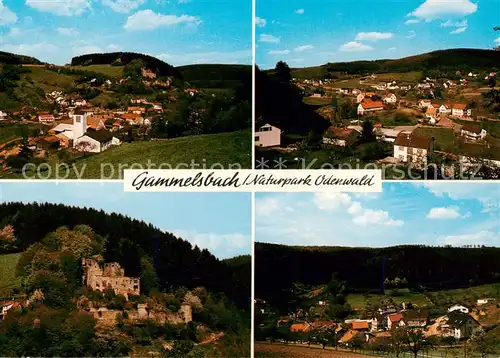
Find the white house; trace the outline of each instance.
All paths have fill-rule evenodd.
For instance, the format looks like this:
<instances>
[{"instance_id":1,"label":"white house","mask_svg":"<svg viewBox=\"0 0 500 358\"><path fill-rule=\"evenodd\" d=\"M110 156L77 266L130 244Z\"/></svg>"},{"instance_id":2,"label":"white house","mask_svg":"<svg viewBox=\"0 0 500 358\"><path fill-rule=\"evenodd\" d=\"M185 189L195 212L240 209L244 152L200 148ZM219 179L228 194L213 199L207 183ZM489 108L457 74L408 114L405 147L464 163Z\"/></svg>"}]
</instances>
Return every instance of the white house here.
<instances>
[{"instance_id":1,"label":"white house","mask_svg":"<svg viewBox=\"0 0 500 358\"><path fill-rule=\"evenodd\" d=\"M393 93L388 93L383 99L384 102L390 104L395 104L397 102L397 98L395 94Z\"/></svg>"},{"instance_id":2,"label":"white house","mask_svg":"<svg viewBox=\"0 0 500 358\"><path fill-rule=\"evenodd\" d=\"M470 313L469 312L469 309L462 305L456 304L452 306L448 309L448 312L453 312L455 311L460 312L466 314Z\"/></svg>"},{"instance_id":3,"label":"white house","mask_svg":"<svg viewBox=\"0 0 500 358\"><path fill-rule=\"evenodd\" d=\"M434 138L407 132L400 132L394 142L394 157L400 161L400 162L414 164L426 164L428 155L433 151L434 145Z\"/></svg>"},{"instance_id":4,"label":"white house","mask_svg":"<svg viewBox=\"0 0 500 358\"><path fill-rule=\"evenodd\" d=\"M422 109L426 109L431 106L432 106L432 104L430 100L423 99L418 102L418 106Z\"/></svg>"},{"instance_id":5,"label":"white house","mask_svg":"<svg viewBox=\"0 0 500 358\"><path fill-rule=\"evenodd\" d=\"M4 121L8 119L8 116L6 112L0 111L0 121Z\"/></svg>"},{"instance_id":6,"label":"white house","mask_svg":"<svg viewBox=\"0 0 500 358\"><path fill-rule=\"evenodd\" d=\"M404 322L402 313L393 313L395 314L391 314L387 315L387 326L389 330L396 327L401 327L405 325L405 322Z\"/></svg>"},{"instance_id":7,"label":"white house","mask_svg":"<svg viewBox=\"0 0 500 358\"><path fill-rule=\"evenodd\" d=\"M477 306L482 306L480 305L489 304L487 303L491 300L487 298L482 298L484 299L477 299Z\"/></svg>"},{"instance_id":8,"label":"white house","mask_svg":"<svg viewBox=\"0 0 500 358\"><path fill-rule=\"evenodd\" d=\"M468 123L464 125L463 125L461 129L461 136L465 137L468 140L474 141L478 140L483 139L487 136L487 132L486 130L481 128L481 126L477 124Z\"/></svg>"},{"instance_id":9,"label":"white house","mask_svg":"<svg viewBox=\"0 0 500 358\"><path fill-rule=\"evenodd\" d=\"M443 104L439 107L438 112L441 114L451 114L452 110L450 105L446 104Z\"/></svg>"},{"instance_id":10,"label":"white house","mask_svg":"<svg viewBox=\"0 0 500 358\"><path fill-rule=\"evenodd\" d=\"M361 103L365 98L365 94L363 93L359 93L356 98L357 103Z\"/></svg>"},{"instance_id":11,"label":"white house","mask_svg":"<svg viewBox=\"0 0 500 358\"><path fill-rule=\"evenodd\" d=\"M55 121L55 119L54 115L50 114L40 114L38 117L39 122L42 123L47 124L51 123Z\"/></svg>"},{"instance_id":12,"label":"white house","mask_svg":"<svg viewBox=\"0 0 500 358\"><path fill-rule=\"evenodd\" d=\"M452 113L450 113L454 116L461 117L466 117L464 116L470 117L472 113L471 109L467 109L467 105L465 104L454 104L452 107Z\"/></svg>"},{"instance_id":13,"label":"white house","mask_svg":"<svg viewBox=\"0 0 500 358\"><path fill-rule=\"evenodd\" d=\"M383 102L381 101L363 100L358 106L357 110L357 114L360 115L364 115L365 113L379 111L384 109Z\"/></svg>"},{"instance_id":14,"label":"white house","mask_svg":"<svg viewBox=\"0 0 500 358\"><path fill-rule=\"evenodd\" d=\"M454 338L458 340L465 339L469 338L476 329L481 329L480 324L470 315L459 312L453 312L448 314L448 319L446 323Z\"/></svg>"},{"instance_id":15,"label":"white house","mask_svg":"<svg viewBox=\"0 0 500 358\"><path fill-rule=\"evenodd\" d=\"M255 136L255 145L259 147L275 147L280 146L281 142L281 135L282 131L277 127L273 126L269 124L267 124L257 129Z\"/></svg>"}]
</instances>

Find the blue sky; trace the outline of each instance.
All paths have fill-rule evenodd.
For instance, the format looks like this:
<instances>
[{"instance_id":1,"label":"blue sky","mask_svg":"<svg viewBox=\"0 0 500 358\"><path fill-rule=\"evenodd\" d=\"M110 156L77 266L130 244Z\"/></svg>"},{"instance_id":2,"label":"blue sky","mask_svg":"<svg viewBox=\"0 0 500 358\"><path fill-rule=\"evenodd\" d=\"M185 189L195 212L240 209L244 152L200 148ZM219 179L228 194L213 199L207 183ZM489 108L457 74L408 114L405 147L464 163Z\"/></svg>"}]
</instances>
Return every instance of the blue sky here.
<instances>
[{"instance_id":1,"label":"blue sky","mask_svg":"<svg viewBox=\"0 0 500 358\"><path fill-rule=\"evenodd\" d=\"M52 182L38 183L25 183L3 182L0 186L0 202L47 202L82 207L90 207L110 213L114 212L123 214L135 219L143 220L163 230L173 233L202 248L206 248L218 258L225 258L241 255L251 254L251 194L247 193L137 193L123 192L123 183L56 183Z\"/></svg>"},{"instance_id":2,"label":"blue sky","mask_svg":"<svg viewBox=\"0 0 500 358\"><path fill-rule=\"evenodd\" d=\"M382 247L406 244L447 245L458 246L474 244L482 244L492 246L500 246L500 186L496 183L453 182L403 183L389 183L385 182L382 193L355 194L351 193L330 193L256 194L256 241L290 245L308 245Z\"/></svg>"},{"instance_id":3,"label":"blue sky","mask_svg":"<svg viewBox=\"0 0 500 358\"><path fill-rule=\"evenodd\" d=\"M74 0L0 0L0 50L34 56L43 61L61 65L69 62L73 56L86 53L99 52L129 51L150 54L174 65L198 63L237 63L250 64L252 60L252 3L248 0Z\"/></svg>"},{"instance_id":4,"label":"blue sky","mask_svg":"<svg viewBox=\"0 0 500 358\"><path fill-rule=\"evenodd\" d=\"M496 45L500 45L500 32L493 31L493 26L500 26L500 0L374 0L355 1L351 0L257 0L257 14L256 29L257 35L256 62L262 68L274 67L277 61L284 60L292 67L302 67L320 65L329 62L398 58L428 52L433 50L453 48L477 48L490 49Z\"/></svg>"}]
</instances>

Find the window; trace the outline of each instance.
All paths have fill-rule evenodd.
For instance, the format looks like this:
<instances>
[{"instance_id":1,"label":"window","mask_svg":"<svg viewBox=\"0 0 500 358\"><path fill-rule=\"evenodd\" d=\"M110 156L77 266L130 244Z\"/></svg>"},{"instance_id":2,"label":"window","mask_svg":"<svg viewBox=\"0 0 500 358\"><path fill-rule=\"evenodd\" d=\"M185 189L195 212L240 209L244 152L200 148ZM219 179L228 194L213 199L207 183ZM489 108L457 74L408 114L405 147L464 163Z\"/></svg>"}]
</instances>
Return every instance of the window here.
<instances>
[{"instance_id":1,"label":"window","mask_svg":"<svg viewBox=\"0 0 500 358\"><path fill-rule=\"evenodd\" d=\"M255 136L255 141L259 141L259 136Z\"/></svg>"}]
</instances>

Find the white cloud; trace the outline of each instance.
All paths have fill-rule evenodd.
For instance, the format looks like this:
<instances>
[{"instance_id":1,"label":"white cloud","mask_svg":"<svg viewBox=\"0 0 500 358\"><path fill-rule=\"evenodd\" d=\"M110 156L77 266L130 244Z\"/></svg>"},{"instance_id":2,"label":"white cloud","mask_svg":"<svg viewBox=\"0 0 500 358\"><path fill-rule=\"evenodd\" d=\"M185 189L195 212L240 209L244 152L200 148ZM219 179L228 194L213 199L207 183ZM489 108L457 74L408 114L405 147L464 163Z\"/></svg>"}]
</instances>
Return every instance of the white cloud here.
<instances>
[{"instance_id":1,"label":"white cloud","mask_svg":"<svg viewBox=\"0 0 500 358\"><path fill-rule=\"evenodd\" d=\"M276 213L281 208L281 204L277 198L273 197L267 197L262 199L256 200L255 205L255 211L257 215L262 216L268 216Z\"/></svg>"},{"instance_id":2,"label":"white cloud","mask_svg":"<svg viewBox=\"0 0 500 358\"><path fill-rule=\"evenodd\" d=\"M294 12L300 15L304 14L305 10L302 8L298 9Z\"/></svg>"},{"instance_id":3,"label":"white cloud","mask_svg":"<svg viewBox=\"0 0 500 358\"><path fill-rule=\"evenodd\" d=\"M380 40L389 39L393 37L393 33L383 32L361 32L356 35L355 40L358 41L376 41Z\"/></svg>"},{"instance_id":4,"label":"white cloud","mask_svg":"<svg viewBox=\"0 0 500 358\"><path fill-rule=\"evenodd\" d=\"M351 195L343 193L324 192L326 193L315 193L313 200L317 208L324 211L335 212L345 211L352 216L352 222L357 225L362 226L370 225L389 226L401 226L405 223L401 220L396 220L390 217L389 212L382 210L364 209L361 203L352 199Z\"/></svg>"},{"instance_id":5,"label":"white cloud","mask_svg":"<svg viewBox=\"0 0 500 358\"><path fill-rule=\"evenodd\" d=\"M11 28L7 36L12 37L14 37L18 36L22 33L20 29L18 28Z\"/></svg>"},{"instance_id":6,"label":"white cloud","mask_svg":"<svg viewBox=\"0 0 500 358\"><path fill-rule=\"evenodd\" d=\"M294 51L299 52L301 52L312 49L315 47L311 45L302 45L304 46L300 46L294 49Z\"/></svg>"},{"instance_id":7,"label":"white cloud","mask_svg":"<svg viewBox=\"0 0 500 358\"><path fill-rule=\"evenodd\" d=\"M416 19L410 19L406 21L405 22L406 25L416 24L420 22L420 20Z\"/></svg>"},{"instance_id":8,"label":"white cloud","mask_svg":"<svg viewBox=\"0 0 500 358\"><path fill-rule=\"evenodd\" d=\"M463 27L459 28L450 32L450 34L458 34L462 33L466 31L467 27Z\"/></svg>"},{"instance_id":9,"label":"white cloud","mask_svg":"<svg viewBox=\"0 0 500 358\"><path fill-rule=\"evenodd\" d=\"M371 210L369 209L364 211L361 215L353 218L353 223L357 225L363 226L374 225L391 226L396 227L401 226L405 223L401 220L395 220L390 217L388 211L376 210Z\"/></svg>"},{"instance_id":10,"label":"white cloud","mask_svg":"<svg viewBox=\"0 0 500 358\"><path fill-rule=\"evenodd\" d=\"M438 238L438 243L442 245L450 245L454 246L469 245L479 245L498 246L500 243L500 233L486 230L481 231L468 234L457 235L453 235L445 236Z\"/></svg>"},{"instance_id":11,"label":"white cloud","mask_svg":"<svg viewBox=\"0 0 500 358\"><path fill-rule=\"evenodd\" d=\"M69 28L61 27L57 29L57 32L62 35L69 36L75 36L79 35L79 34L78 30L74 28Z\"/></svg>"},{"instance_id":12,"label":"white cloud","mask_svg":"<svg viewBox=\"0 0 500 358\"><path fill-rule=\"evenodd\" d=\"M122 48L118 45L114 44L109 44L107 47L108 50L113 51L118 51Z\"/></svg>"},{"instance_id":13,"label":"white cloud","mask_svg":"<svg viewBox=\"0 0 500 358\"><path fill-rule=\"evenodd\" d=\"M414 31L409 31L409 34L405 37L410 39L411 38L417 37L416 36L416 32Z\"/></svg>"},{"instance_id":14,"label":"white cloud","mask_svg":"<svg viewBox=\"0 0 500 358\"><path fill-rule=\"evenodd\" d=\"M284 50L273 50L268 52L269 55L285 55L290 53L290 50L286 50L288 49Z\"/></svg>"},{"instance_id":15,"label":"white cloud","mask_svg":"<svg viewBox=\"0 0 500 358\"><path fill-rule=\"evenodd\" d=\"M446 0L427 0L413 11L407 15L423 19L428 21L453 16L465 16L473 14L477 11L478 5L469 0L456 0L452 1Z\"/></svg>"},{"instance_id":16,"label":"white cloud","mask_svg":"<svg viewBox=\"0 0 500 358\"><path fill-rule=\"evenodd\" d=\"M252 53L251 48L247 50L241 50L230 52L215 51L209 52L195 52L193 53L185 52L177 54L167 53L163 53L156 56L155 57L159 58L175 66L194 64L205 64L209 63L228 64L251 64Z\"/></svg>"},{"instance_id":17,"label":"white cloud","mask_svg":"<svg viewBox=\"0 0 500 358\"><path fill-rule=\"evenodd\" d=\"M78 16L84 13L87 9L91 9L90 0L62 0L58 1L36 0L26 0L26 5L27 5L39 11L52 13L61 16Z\"/></svg>"},{"instance_id":18,"label":"white cloud","mask_svg":"<svg viewBox=\"0 0 500 358\"><path fill-rule=\"evenodd\" d=\"M431 208L431 209L427 215L427 218L430 219L437 220L441 220L456 219L461 217L461 215L458 207L434 207L436 208Z\"/></svg>"},{"instance_id":19,"label":"white cloud","mask_svg":"<svg viewBox=\"0 0 500 358\"><path fill-rule=\"evenodd\" d=\"M128 13L136 9L143 4L144 4L144 0L102 0L102 4L109 7L114 11L120 13Z\"/></svg>"},{"instance_id":20,"label":"white cloud","mask_svg":"<svg viewBox=\"0 0 500 358\"><path fill-rule=\"evenodd\" d=\"M260 43L261 42L270 43L279 43L280 41L280 37L276 37L272 35L268 34L261 34L259 38Z\"/></svg>"},{"instance_id":21,"label":"white cloud","mask_svg":"<svg viewBox=\"0 0 500 358\"><path fill-rule=\"evenodd\" d=\"M88 45L84 46L76 46L72 48L73 54L75 56L94 53L100 53L104 52L100 47L91 45Z\"/></svg>"},{"instance_id":22,"label":"white cloud","mask_svg":"<svg viewBox=\"0 0 500 358\"><path fill-rule=\"evenodd\" d=\"M345 43L341 47L340 45L339 51L346 52L360 52L373 50L374 48L370 46L362 44L362 43L354 41L353 41Z\"/></svg>"},{"instance_id":23,"label":"white cloud","mask_svg":"<svg viewBox=\"0 0 500 358\"><path fill-rule=\"evenodd\" d=\"M0 0L0 26L16 23L18 19L17 15L13 12L7 7L3 4L3 0Z\"/></svg>"},{"instance_id":24,"label":"white cloud","mask_svg":"<svg viewBox=\"0 0 500 358\"><path fill-rule=\"evenodd\" d=\"M500 37L499 37L493 41L496 42L494 43L500 44Z\"/></svg>"},{"instance_id":25,"label":"white cloud","mask_svg":"<svg viewBox=\"0 0 500 358\"><path fill-rule=\"evenodd\" d=\"M172 26L184 23L194 25L198 25L202 22L198 17L187 15L182 15L178 16L174 15L166 15L154 12L150 9L146 10L139 11L134 14L129 16L124 26L125 29L130 30L152 30L164 26Z\"/></svg>"},{"instance_id":26,"label":"white cloud","mask_svg":"<svg viewBox=\"0 0 500 358\"><path fill-rule=\"evenodd\" d=\"M389 51L394 51L398 48L394 47L392 47L387 50Z\"/></svg>"},{"instance_id":27,"label":"white cloud","mask_svg":"<svg viewBox=\"0 0 500 358\"><path fill-rule=\"evenodd\" d=\"M42 43L28 44L1 44L0 49L3 51L19 54L31 56L39 58L41 54L44 55L51 53L59 52L61 50L57 46L46 42L40 42Z\"/></svg>"},{"instance_id":28,"label":"white cloud","mask_svg":"<svg viewBox=\"0 0 500 358\"><path fill-rule=\"evenodd\" d=\"M261 27L265 27L267 23L267 21L265 19L258 17L257 18L256 16L255 21L256 26Z\"/></svg>"},{"instance_id":29,"label":"white cloud","mask_svg":"<svg viewBox=\"0 0 500 358\"><path fill-rule=\"evenodd\" d=\"M447 20L446 22L442 23L441 22L441 27L467 27L468 25L468 21L466 20L454 22L451 20Z\"/></svg>"}]
</instances>

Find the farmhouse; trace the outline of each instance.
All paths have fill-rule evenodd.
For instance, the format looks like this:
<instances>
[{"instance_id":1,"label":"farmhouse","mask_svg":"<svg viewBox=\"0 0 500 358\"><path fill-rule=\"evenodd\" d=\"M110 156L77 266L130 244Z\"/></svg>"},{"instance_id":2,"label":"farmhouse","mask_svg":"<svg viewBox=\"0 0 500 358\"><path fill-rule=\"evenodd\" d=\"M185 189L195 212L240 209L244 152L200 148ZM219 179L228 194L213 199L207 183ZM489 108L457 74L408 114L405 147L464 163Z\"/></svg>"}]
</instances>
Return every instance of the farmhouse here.
<instances>
[{"instance_id":1,"label":"farmhouse","mask_svg":"<svg viewBox=\"0 0 500 358\"><path fill-rule=\"evenodd\" d=\"M357 111L358 115L363 115L368 112L372 112L382 110L384 109L383 102L381 101L363 100L358 106Z\"/></svg>"},{"instance_id":2,"label":"farmhouse","mask_svg":"<svg viewBox=\"0 0 500 358\"><path fill-rule=\"evenodd\" d=\"M425 327L427 324L429 320L429 316L428 311L424 310L416 309L410 309L412 310L407 310L403 312L403 319L405 323L406 326L411 327Z\"/></svg>"},{"instance_id":3,"label":"farmhouse","mask_svg":"<svg viewBox=\"0 0 500 358\"><path fill-rule=\"evenodd\" d=\"M387 317L387 326L389 330L393 328L395 328L399 326L404 326L403 315L400 313L396 313L394 314L389 314Z\"/></svg>"},{"instance_id":4,"label":"farmhouse","mask_svg":"<svg viewBox=\"0 0 500 358\"><path fill-rule=\"evenodd\" d=\"M116 262L104 264L104 268L102 268L96 260L83 258L82 263L84 272L83 277L83 283L88 287L94 290L103 292L108 289L112 289L117 295L122 295L126 297L130 294L140 296L140 279L125 276L125 270Z\"/></svg>"},{"instance_id":5,"label":"farmhouse","mask_svg":"<svg viewBox=\"0 0 500 358\"><path fill-rule=\"evenodd\" d=\"M468 140L474 141L486 138L487 132L485 129L481 129L481 126L477 124L468 123L464 125L463 124L461 131L461 136L465 137Z\"/></svg>"},{"instance_id":6,"label":"farmhouse","mask_svg":"<svg viewBox=\"0 0 500 358\"><path fill-rule=\"evenodd\" d=\"M450 113L454 116L461 117L466 117L464 116L470 117L472 113L471 114L471 109L467 109L467 105L465 104L454 104L452 107L452 113Z\"/></svg>"},{"instance_id":7,"label":"farmhouse","mask_svg":"<svg viewBox=\"0 0 500 358\"><path fill-rule=\"evenodd\" d=\"M418 102L418 106L422 109L426 109L431 106L432 106L432 104L430 100L423 99Z\"/></svg>"},{"instance_id":8,"label":"farmhouse","mask_svg":"<svg viewBox=\"0 0 500 358\"><path fill-rule=\"evenodd\" d=\"M450 105L446 104L443 104L439 107L438 112L441 114L450 114L452 113L452 109Z\"/></svg>"},{"instance_id":9,"label":"farmhouse","mask_svg":"<svg viewBox=\"0 0 500 358\"><path fill-rule=\"evenodd\" d=\"M266 124L258 129L258 130L255 134L255 145L261 147L271 147L280 146L281 142L281 130L278 128L269 124Z\"/></svg>"},{"instance_id":10,"label":"farmhouse","mask_svg":"<svg viewBox=\"0 0 500 358\"><path fill-rule=\"evenodd\" d=\"M449 330L449 335L452 335L456 340L465 339L470 337L473 331L480 327L480 324L471 316L467 314L460 312L455 311L448 314L447 327Z\"/></svg>"},{"instance_id":11,"label":"farmhouse","mask_svg":"<svg viewBox=\"0 0 500 358\"><path fill-rule=\"evenodd\" d=\"M328 128L323 137L323 144L325 144L344 147L353 145L357 142L361 135L358 131L348 128L341 128L332 126Z\"/></svg>"},{"instance_id":12,"label":"farmhouse","mask_svg":"<svg viewBox=\"0 0 500 358\"><path fill-rule=\"evenodd\" d=\"M47 124L52 123L56 120L55 119L54 115L46 113L42 114L39 114L38 117L39 122L42 123Z\"/></svg>"},{"instance_id":13,"label":"farmhouse","mask_svg":"<svg viewBox=\"0 0 500 358\"><path fill-rule=\"evenodd\" d=\"M383 102L389 104L395 104L397 102L397 98L395 94L391 93L389 93L383 98Z\"/></svg>"},{"instance_id":14,"label":"farmhouse","mask_svg":"<svg viewBox=\"0 0 500 358\"><path fill-rule=\"evenodd\" d=\"M394 143L394 157L400 161L405 163L424 164L427 162L427 156L433 151L434 145L434 138L431 138L424 136L406 132L400 132L397 137Z\"/></svg>"}]
</instances>

